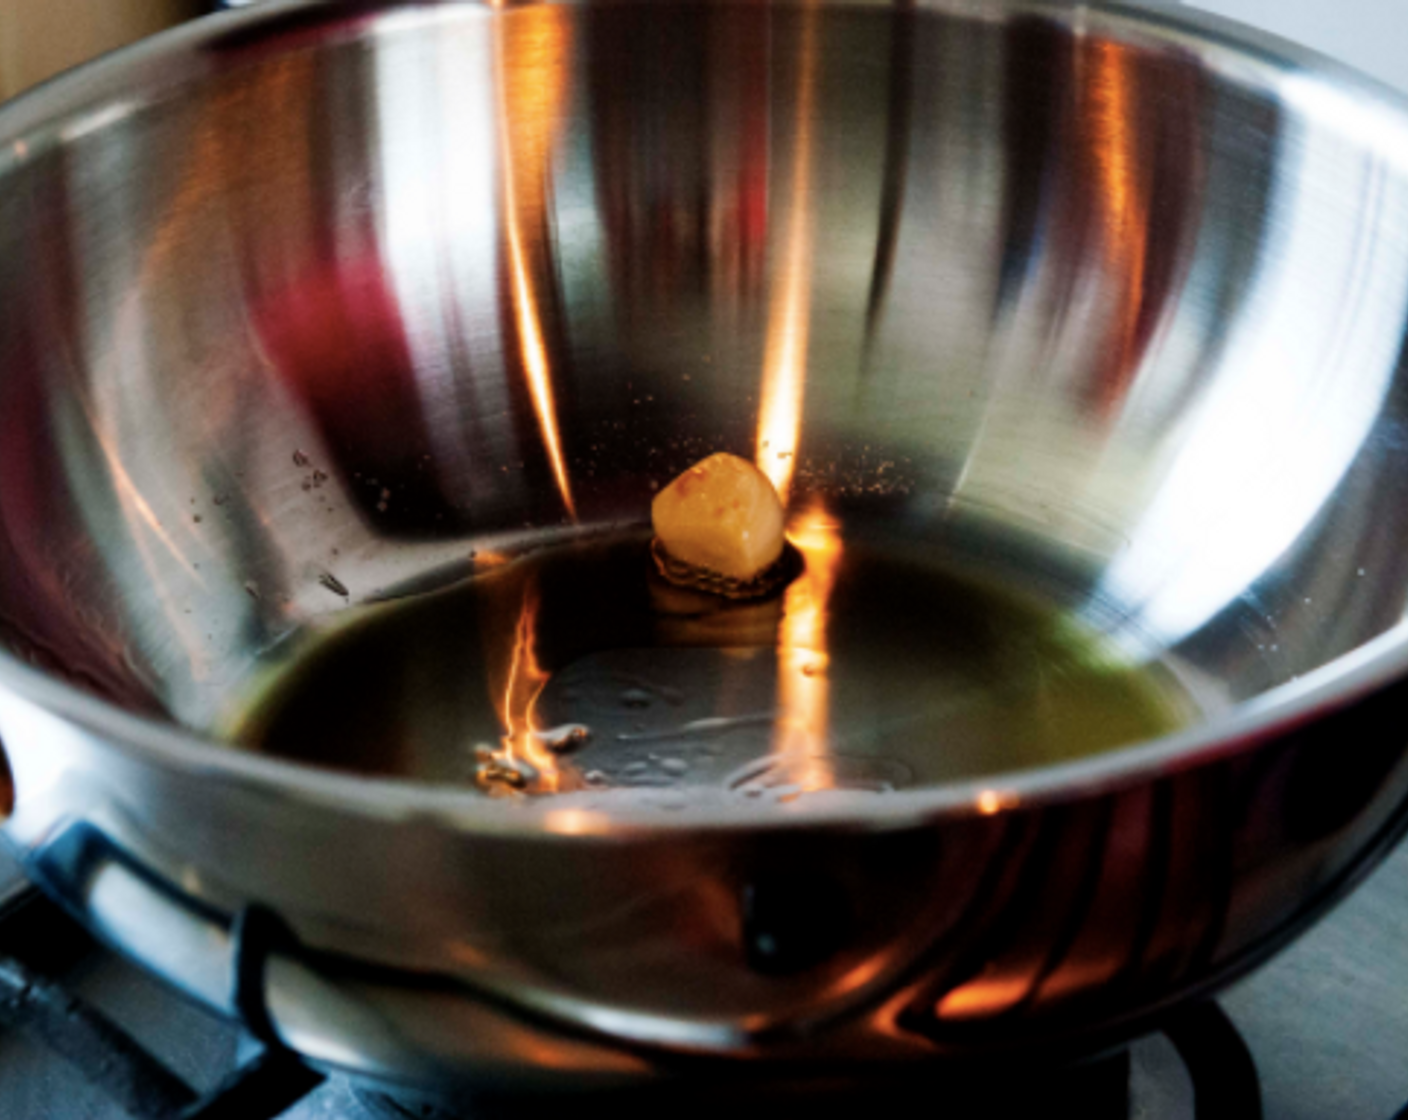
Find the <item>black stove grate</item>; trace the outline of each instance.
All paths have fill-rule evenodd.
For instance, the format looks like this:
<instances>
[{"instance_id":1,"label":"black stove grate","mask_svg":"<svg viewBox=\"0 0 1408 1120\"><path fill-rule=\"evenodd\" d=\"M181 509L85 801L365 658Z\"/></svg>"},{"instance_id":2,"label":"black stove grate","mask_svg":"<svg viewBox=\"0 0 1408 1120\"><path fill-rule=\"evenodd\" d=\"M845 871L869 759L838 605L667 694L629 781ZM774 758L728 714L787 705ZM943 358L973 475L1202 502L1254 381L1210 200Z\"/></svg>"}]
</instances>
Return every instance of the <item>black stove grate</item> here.
<instances>
[{"instance_id":1,"label":"black stove grate","mask_svg":"<svg viewBox=\"0 0 1408 1120\"><path fill-rule=\"evenodd\" d=\"M1216 1003L1203 1002L1173 1014L1163 1025L1162 1032L1176 1048L1193 1084L1197 1120L1262 1120L1260 1080L1253 1055L1237 1028Z\"/></svg>"},{"instance_id":2,"label":"black stove grate","mask_svg":"<svg viewBox=\"0 0 1408 1120\"><path fill-rule=\"evenodd\" d=\"M26 1033L72 1065L77 1072L135 1120L272 1120L318 1087L325 1079L286 1050L267 1046L232 1072L208 1094L198 1094L112 1021L68 992L62 985L49 981L13 959L0 957L0 1024Z\"/></svg>"},{"instance_id":3,"label":"black stove grate","mask_svg":"<svg viewBox=\"0 0 1408 1120\"><path fill-rule=\"evenodd\" d=\"M115 1022L45 974L45 968L89 947L86 936L32 889L10 900L0 911L0 923L14 935L6 939L7 955L0 955L0 1025L23 1033L66 1061L84 1079L134 1120L273 1120L317 1088L326 1079L284 1048L266 1044L204 1095L194 1090ZM43 932L38 937L24 935L27 924ZM25 922L33 910L43 910L34 923ZM19 956L33 958L25 964Z\"/></svg>"},{"instance_id":4,"label":"black stove grate","mask_svg":"<svg viewBox=\"0 0 1408 1120\"><path fill-rule=\"evenodd\" d=\"M208 1093L199 1094L128 1033L52 977L65 973L63 958L93 951L92 942L74 922L32 890L0 910L0 1025L22 1032L62 1058L134 1120L274 1120L314 1093L325 1079L287 1050L267 1043ZM571 1103L607 1109L619 1120L730 1113L738 1120L799 1107L813 1120L895 1110L904 1115L927 1100L949 1120L1028 1118L1076 1115L1088 1120L1126 1120L1131 1114L1131 1057L1124 1051L1099 1061L967 1085L934 1075L862 1083L717 1083L673 1082L654 1088L604 1092ZM1164 1024L1163 1032L1186 1072L1197 1120L1261 1120L1260 1082L1252 1054L1233 1025L1216 1004L1207 1002L1179 1011ZM452 1106L366 1090L349 1090L365 1114L385 1120L492 1120L538 1114L565 1104L563 1098L473 1096ZM240 939L277 939L280 930L255 914ZM1408 1120L1407 1108L1395 1120Z\"/></svg>"}]
</instances>

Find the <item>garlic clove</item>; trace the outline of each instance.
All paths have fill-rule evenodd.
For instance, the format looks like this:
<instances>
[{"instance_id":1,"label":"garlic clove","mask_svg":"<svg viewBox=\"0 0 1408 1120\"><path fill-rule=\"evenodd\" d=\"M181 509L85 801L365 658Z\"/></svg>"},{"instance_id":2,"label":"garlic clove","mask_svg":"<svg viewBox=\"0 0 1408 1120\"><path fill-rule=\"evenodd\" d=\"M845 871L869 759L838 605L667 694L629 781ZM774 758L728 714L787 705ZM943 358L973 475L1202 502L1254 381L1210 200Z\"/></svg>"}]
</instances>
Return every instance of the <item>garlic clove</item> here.
<instances>
[{"instance_id":1,"label":"garlic clove","mask_svg":"<svg viewBox=\"0 0 1408 1120\"><path fill-rule=\"evenodd\" d=\"M690 467L657 495L651 509L657 541L673 559L738 582L751 580L777 562L785 545L783 507L771 482L753 463L728 453L717 453Z\"/></svg>"}]
</instances>

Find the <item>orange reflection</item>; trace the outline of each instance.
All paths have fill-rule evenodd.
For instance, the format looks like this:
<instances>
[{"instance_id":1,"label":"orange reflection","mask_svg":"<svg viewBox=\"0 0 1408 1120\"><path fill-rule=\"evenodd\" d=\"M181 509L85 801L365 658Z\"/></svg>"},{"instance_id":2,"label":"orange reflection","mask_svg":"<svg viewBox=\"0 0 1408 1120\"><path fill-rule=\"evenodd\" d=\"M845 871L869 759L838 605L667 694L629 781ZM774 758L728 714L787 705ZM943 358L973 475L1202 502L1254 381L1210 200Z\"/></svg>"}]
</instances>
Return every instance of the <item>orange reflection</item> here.
<instances>
[{"instance_id":1,"label":"orange reflection","mask_svg":"<svg viewBox=\"0 0 1408 1120\"><path fill-rule=\"evenodd\" d=\"M175 182L169 204L152 237L136 279L129 284L116 315L112 338L102 341L99 372L89 380L90 387L119 385L123 378L108 375L107 365L117 368L141 352L141 340L149 333L147 297L170 267L169 261L186 245L191 226L205 216L222 183L216 130L201 130L186 161L183 173ZM162 563L135 522L139 522L202 592L210 589L194 562L166 526L127 467L122 450L102 416L113 411L119 427L133 419L117 400L99 409L85 392L78 397L85 421L107 465L113 489L127 525L132 526L131 539L158 605L171 629L177 633L196 679L204 679L209 671L208 640L191 620L179 590L174 594ZM169 492L156 495L157 501L168 508L173 503ZM128 391L122 399L130 403L137 395Z\"/></svg>"},{"instance_id":2,"label":"orange reflection","mask_svg":"<svg viewBox=\"0 0 1408 1120\"><path fill-rule=\"evenodd\" d=\"M802 13L802 22L790 190L787 199L790 211L781 258L781 277L774 279L775 292L769 311L756 458L759 467L772 482L785 506L789 496L801 428L810 322L813 214L811 183L813 156L813 121L816 97L816 15L810 8Z\"/></svg>"},{"instance_id":3,"label":"orange reflection","mask_svg":"<svg viewBox=\"0 0 1408 1120\"><path fill-rule=\"evenodd\" d=\"M545 816L543 822L544 828L549 832L564 835L586 835L606 833L610 830L610 819L603 814L582 809L575 808L555 810Z\"/></svg>"},{"instance_id":4,"label":"orange reflection","mask_svg":"<svg viewBox=\"0 0 1408 1120\"><path fill-rule=\"evenodd\" d=\"M1110 275L1123 283L1113 328L1114 344L1109 350L1109 368L1101 373L1096 393L1102 407L1116 407L1126 392L1139 357L1139 327L1144 306L1148 243L1148 189L1141 163L1133 65L1126 48L1111 42L1094 43L1084 61L1091 71L1086 86L1089 157L1100 189L1097 198Z\"/></svg>"},{"instance_id":5,"label":"orange reflection","mask_svg":"<svg viewBox=\"0 0 1408 1120\"><path fill-rule=\"evenodd\" d=\"M979 812L985 815L994 815L1002 811L1014 808L1020 803L1020 799L1013 793L988 789L981 791L976 800L976 806Z\"/></svg>"},{"instance_id":6,"label":"orange reflection","mask_svg":"<svg viewBox=\"0 0 1408 1120\"><path fill-rule=\"evenodd\" d=\"M186 615L189 609L181 605L184 600L170 589L170 581L164 577L163 566L149 546L147 539L132 522L134 517L154 536L168 554L203 591L209 589L195 564L166 530L140 488L128 472L116 443L100 423L89 402L80 396L80 405L91 432L109 468L111 481L126 522L132 529L130 536L140 562L148 575L151 589L168 624L181 639L181 647L187 656L194 679L204 681L209 674L209 656L197 628ZM136 317L136 302L129 299L120 316L119 334L124 334L131 329Z\"/></svg>"},{"instance_id":7,"label":"orange reflection","mask_svg":"<svg viewBox=\"0 0 1408 1120\"><path fill-rule=\"evenodd\" d=\"M85 400L80 402L93 436L109 468L112 483L120 505L124 511L140 520L190 578L204 590L207 586L192 562L163 526L160 519L128 472L116 444L100 424ZM160 570L152 565L146 565L148 571L154 573L152 582L159 595L165 583L156 573ZM145 558L146 552L140 533L134 533L133 538Z\"/></svg>"},{"instance_id":8,"label":"orange reflection","mask_svg":"<svg viewBox=\"0 0 1408 1120\"><path fill-rule=\"evenodd\" d=\"M992 1017L1010 1009L1020 1002L1031 990L1031 976L1005 976L997 975L990 977L980 977L949 992L936 1005L935 1014L942 1021L971 1020Z\"/></svg>"},{"instance_id":9,"label":"orange reflection","mask_svg":"<svg viewBox=\"0 0 1408 1120\"><path fill-rule=\"evenodd\" d=\"M829 651L827 629L829 603L842 550L839 526L817 499L791 523L787 537L805 559L805 572L787 588L778 640L778 718L774 743L775 751L817 755L826 751L829 720ZM829 773L821 766L802 779L803 788L821 788L831 785Z\"/></svg>"},{"instance_id":10,"label":"orange reflection","mask_svg":"<svg viewBox=\"0 0 1408 1120\"><path fill-rule=\"evenodd\" d=\"M570 56L570 25L559 11L543 8L518 14L511 25L502 10L493 19L503 201L509 274L518 339L527 383L546 451L563 503L572 519L577 515L560 439L542 303L535 278L551 271L541 258L546 241L548 185L553 134L564 113L569 69L563 61Z\"/></svg>"}]
</instances>

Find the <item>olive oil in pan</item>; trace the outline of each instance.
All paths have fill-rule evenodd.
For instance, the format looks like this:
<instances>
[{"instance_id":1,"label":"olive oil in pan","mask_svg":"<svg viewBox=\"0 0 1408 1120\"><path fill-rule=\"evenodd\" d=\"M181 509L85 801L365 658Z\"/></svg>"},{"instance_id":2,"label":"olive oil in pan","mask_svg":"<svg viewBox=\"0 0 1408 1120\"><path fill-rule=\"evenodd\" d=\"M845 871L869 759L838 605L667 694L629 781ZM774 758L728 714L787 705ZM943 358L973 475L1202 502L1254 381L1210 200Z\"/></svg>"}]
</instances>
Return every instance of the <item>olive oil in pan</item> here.
<instances>
[{"instance_id":1,"label":"olive oil in pan","mask_svg":"<svg viewBox=\"0 0 1408 1120\"><path fill-rule=\"evenodd\" d=\"M642 533L546 547L443 590L361 609L329 633L296 641L273 659L253 700L242 707L232 739L261 752L356 773L468 785L497 797L632 788L667 790L676 802L704 789L785 801L821 789L889 790L994 774L1088 755L1171 731L1198 715L1198 705L1173 672L1156 660L1137 665L1068 615L965 574L874 543L846 541L844 549L810 548L804 533L788 559L803 573L768 598L734 601L668 584L652 564L649 535Z\"/></svg>"}]
</instances>

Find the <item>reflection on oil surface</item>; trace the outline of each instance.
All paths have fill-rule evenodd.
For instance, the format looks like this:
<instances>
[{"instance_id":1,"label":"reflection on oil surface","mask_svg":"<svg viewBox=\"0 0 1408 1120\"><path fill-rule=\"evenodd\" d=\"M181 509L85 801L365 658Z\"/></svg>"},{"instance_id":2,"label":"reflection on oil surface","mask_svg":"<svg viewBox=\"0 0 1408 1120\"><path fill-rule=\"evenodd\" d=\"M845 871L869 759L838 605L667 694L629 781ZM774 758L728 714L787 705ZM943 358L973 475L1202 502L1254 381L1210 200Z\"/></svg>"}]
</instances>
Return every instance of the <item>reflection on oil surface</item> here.
<instances>
[{"instance_id":1,"label":"reflection on oil surface","mask_svg":"<svg viewBox=\"0 0 1408 1120\"><path fill-rule=\"evenodd\" d=\"M348 770L478 785L492 795L629 789L727 792L735 796L789 798L833 788L879 792L1060 761L1161 734L1198 715L1197 703L1169 665L1133 661L1067 616L916 556L868 542L831 551L817 545L827 530L805 521L792 535L808 566L786 591L761 601L732 601L661 581L638 533L548 548L447 589L382 605L295 648L268 668L259 698L237 717L236 737L261 750Z\"/></svg>"}]
</instances>

